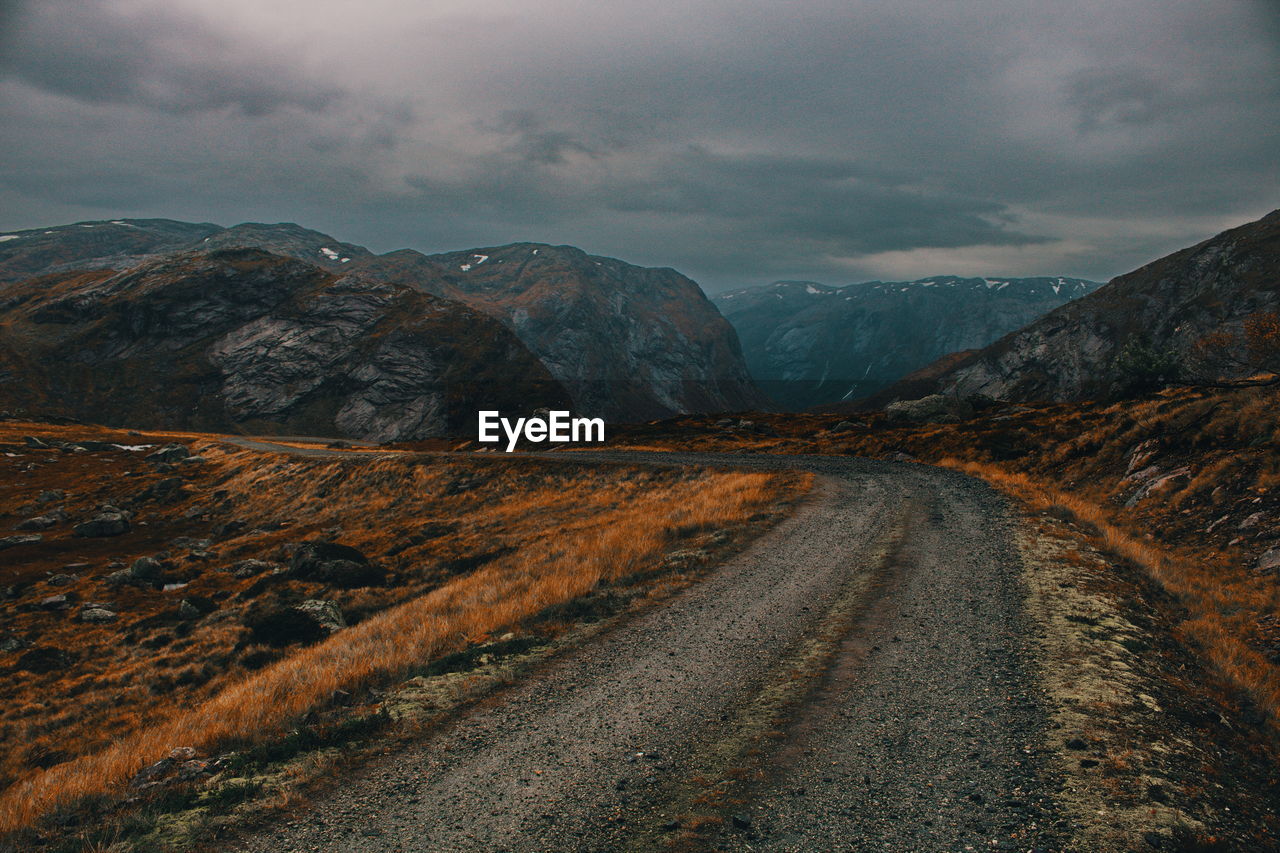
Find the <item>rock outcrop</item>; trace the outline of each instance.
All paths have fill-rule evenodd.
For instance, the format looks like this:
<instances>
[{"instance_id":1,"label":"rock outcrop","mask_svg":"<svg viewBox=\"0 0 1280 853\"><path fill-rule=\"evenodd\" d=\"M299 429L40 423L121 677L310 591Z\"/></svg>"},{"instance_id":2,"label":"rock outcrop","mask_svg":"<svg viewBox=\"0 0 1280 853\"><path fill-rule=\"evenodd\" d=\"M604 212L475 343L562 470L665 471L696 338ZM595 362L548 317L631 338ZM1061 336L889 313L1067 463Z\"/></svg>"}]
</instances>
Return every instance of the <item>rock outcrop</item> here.
<instances>
[{"instance_id":1,"label":"rock outcrop","mask_svg":"<svg viewBox=\"0 0 1280 853\"><path fill-rule=\"evenodd\" d=\"M865 397L947 353L984 346L1100 286L1096 283L1075 278L966 278L940 276L909 282L871 282L834 288L811 282L785 282L719 294L712 300L737 330L749 368L758 385L785 408L800 409Z\"/></svg>"},{"instance_id":2,"label":"rock outcrop","mask_svg":"<svg viewBox=\"0 0 1280 853\"><path fill-rule=\"evenodd\" d=\"M9 286L0 316L0 407L37 409L102 422L159 427L330 435L383 441L420 438L468 429L480 407L516 412L567 404L567 395L532 354L501 323L465 305L363 276L341 276L316 265L252 248L172 254L118 274L105 271L48 276Z\"/></svg>"},{"instance_id":3,"label":"rock outcrop","mask_svg":"<svg viewBox=\"0 0 1280 853\"><path fill-rule=\"evenodd\" d=\"M1058 309L1025 328L965 357L938 376L934 387L949 394L981 394L997 399L1062 401L1110 397L1123 390L1130 379L1119 356L1131 343L1140 341L1153 350L1184 358L1204 336L1220 331L1239 332L1246 316L1280 311L1280 210L1257 221L1237 227L1115 279L1089 296Z\"/></svg>"}]
</instances>

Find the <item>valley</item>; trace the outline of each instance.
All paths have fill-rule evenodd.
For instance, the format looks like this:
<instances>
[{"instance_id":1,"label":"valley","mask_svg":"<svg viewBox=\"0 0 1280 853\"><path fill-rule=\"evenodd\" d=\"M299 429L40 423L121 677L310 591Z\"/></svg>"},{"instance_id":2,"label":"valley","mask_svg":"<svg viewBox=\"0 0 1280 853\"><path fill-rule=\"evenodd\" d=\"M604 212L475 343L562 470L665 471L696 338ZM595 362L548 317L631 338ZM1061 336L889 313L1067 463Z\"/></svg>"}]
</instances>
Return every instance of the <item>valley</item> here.
<instances>
[{"instance_id":1,"label":"valley","mask_svg":"<svg viewBox=\"0 0 1280 853\"><path fill-rule=\"evenodd\" d=\"M708 299L683 275L529 242L441 255L372 252L293 225L108 224L5 241L0 266L25 276L0 284L0 524L0 664L8 672L0 731L15 747L0 757L0 829L12 850L836 850L849 838L873 849L1257 850L1280 847L1274 762L1280 737L1277 454L1274 214L1099 286L1083 280L942 278L833 288L793 282ZM528 423L554 412L598 412L606 441L481 441L484 411ZM885 366L872 394L859 397L844 375L852 364ZM872 351L898 338L918 348L884 357ZM1143 333L1116 323L1146 305ZM842 370L815 380L813 352ZM983 323L954 323L968 304Z\"/></svg>"},{"instance_id":2,"label":"valley","mask_svg":"<svg viewBox=\"0 0 1280 853\"><path fill-rule=\"evenodd\" d=\"M1280 4L1270 2L825 1L259 3L254 0L5 0L0 13L0 853L1280 853Z\"/></svg>"}]
</instances>

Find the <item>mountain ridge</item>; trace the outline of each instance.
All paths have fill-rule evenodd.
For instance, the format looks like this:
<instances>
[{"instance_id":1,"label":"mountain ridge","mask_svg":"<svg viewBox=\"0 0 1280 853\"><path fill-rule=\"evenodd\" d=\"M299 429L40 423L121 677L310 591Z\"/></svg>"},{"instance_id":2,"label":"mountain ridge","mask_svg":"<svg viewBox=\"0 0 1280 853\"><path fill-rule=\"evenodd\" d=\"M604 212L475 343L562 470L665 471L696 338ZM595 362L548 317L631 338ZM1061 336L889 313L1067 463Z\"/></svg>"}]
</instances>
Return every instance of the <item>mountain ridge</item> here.
<instances>
[{"instance_id":1,"label":"mountain ridge","mask_svg":"<svg viewBox=\"0 0 1280 853\"><path fill-rule=\"evenodd\" d=\"M694 282L671 268L643 268L618 259L592 255L576 247L523 243L426 255L409 248L377 255L367 249L291 223L244 223L228 228L166 220L111 220L27 230L0 235L0 306L21 281L88 270L126 270L180 253L254 248L301 261L365 285L396 284L485 313L509 328L571 394L575 410L616 420L646 420L678 413L754 409L768 405L751 382L736 334Z\"/></svg>"},{"instance_id":2,"label":"mountain ridge","mask_svg":"<svg viewBox=\"0 0 1280 853\"><path fill-rule=\"evenodd\" d=\"M974 394L1015 401L1065 401L1107 397L1122 393L1130 379L1120 356L1127 346L1140 345L1182 360L1191 357L1198 342L1216 332L1238 335L1247 316L1280 310L1280 209L1253 222L1232 228L1121 275L1082 299L1060 307L1035 322L977 350L934 377L934 390L952 394ZM887 389L887 396L919 396L920 387ZM1239 358L1238 371L1248 371L1247 359Z\"/></svg>"},{"instance_id":3,"label":"mountain ridge","mask_svg":"<svg viewBox=\"0 0 1280 853\"><path fill-rule=\"evenodd\" d=\"M981 347L1073 298L1077 298L1099 287L1099 283L1068 277L965 277L940 275L912 281L876 281L837 286L808 281L784 281L717 294L712 300L739 333L747 363L755 381L786 408L801 409L864 397L950 353Z\"/></svg>"}]
</instances>

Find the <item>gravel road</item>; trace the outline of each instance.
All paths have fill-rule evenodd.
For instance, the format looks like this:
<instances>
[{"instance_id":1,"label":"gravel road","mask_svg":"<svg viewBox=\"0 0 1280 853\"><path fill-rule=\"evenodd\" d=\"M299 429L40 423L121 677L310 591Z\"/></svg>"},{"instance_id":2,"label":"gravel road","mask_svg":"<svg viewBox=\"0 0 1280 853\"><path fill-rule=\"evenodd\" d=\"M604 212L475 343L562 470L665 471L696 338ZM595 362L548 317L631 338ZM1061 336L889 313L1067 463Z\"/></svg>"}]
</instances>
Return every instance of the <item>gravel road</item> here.
<instances>
[{"instance_id":1,"label":"gravel road","mask_svg":"<svg viewBox=\"0 0 1280 853\"><path fill-rule=\"evenodd\" d=\"M745 551L660 607L630 617L404 752L374 762L292 819L238 845L253 851L594 851L668 849L673 844L731 850L878 850L1054 849L1055 839L1040 737L1045 720L1032 685L1028 645L1020 620L1019 564L1001 499L981 483L940 469L859 459L678 454L572 453L572 459L808 469L819 475L814 493L796 512Z\"/></svg>"}]
</instances>

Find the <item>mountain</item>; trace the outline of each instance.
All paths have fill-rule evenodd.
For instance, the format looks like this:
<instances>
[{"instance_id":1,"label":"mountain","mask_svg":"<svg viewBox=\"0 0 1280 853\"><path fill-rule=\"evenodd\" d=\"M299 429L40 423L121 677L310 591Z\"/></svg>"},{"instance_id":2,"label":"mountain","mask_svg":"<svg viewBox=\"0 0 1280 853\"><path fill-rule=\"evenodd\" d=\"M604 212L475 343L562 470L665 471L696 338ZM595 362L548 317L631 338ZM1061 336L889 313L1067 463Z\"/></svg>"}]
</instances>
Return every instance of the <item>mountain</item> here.
<instances>
[{"instance_id":1,"label":"mountain","mask_svg":"<svg viewBox=\"0 0 1280 853\"><path fill-rule=\"evenodd\" d=\"M770 285L721 293L712 300L738 332L750 371L759 386L786 408L798 409L864 397L948 353L984 346L1063 304L1092 292L1100 284L1075 278L969 278L938 276L909 282L873 282L836 287L810 282L780 281Z\"/></svg>"},{"instance_id":2,"label":"mountain","mask_svg":"<svg viewBox=\"0 0 1280 853\"><path fill-rule=\"evenodd\" d=\"M1254 222L1232 229L1117 278L1085 298L1055 310L1039 320L966 357L936 377L935 388L943 392L986 395L997 399L1062 401L1109 397L1123 390L1134 378L1122 355L1129 347L1186 358L1198 342L1212 333L1225 332L1238 341L1240 329L1248 316L1280 311L1280 209ZM910 388L902 396L920 397L919 388Z\"/></svg>"},{"instance_id":3,"label":"mountain","mask_svg":"<svg viewBox=\"0 0 1280 853\"><path fill-rule=\"evenodd\" d=\"M323 233L304 228L294 223L265 224L261 223L243 223L216 232L202 239L198 247L203 250L227 248L259 248L276 255L295 258L334 271L344 271L352 263L375 256L365 247L339 241Z\"/></svg>"},{"instance_id":4,"label":"mountain","mask_svg":"<svg viewBox=\"0 0 1280 853\"><path fill-rule=\"evenodd\" d=\"M521 243L427 256L407 249L358 263L355 270L466 303L504 322L572 394L577 411L616 420L646 420L676 413L745 410L767 405L750 379L735 332L693 281L672 269L638 267L616 259L590 255L575 247Z\"/></svg>"},{"instance_id":5,"label":"mountain","mask_svg":"<svg viewBox=\"0 0 1280 853\"><path fill-rule=\"evenodd\" d=\"M125 219L0 234L0 301L15 282L53 273L107 269L119 271L176 253L251 248L295 259L367 285L392 282L447 300L463 303L501 321L571 394L575 412L622 421L645 420L677 413L746 410L767 405L750 379L735 333L694 282L673 270L643 268L610 258L593 256L573 247L524 243L429 256L408 249L377 256L367 249L291 223L245 223L230 228L172 221Z\"/></svg>"},{"instance_id":6,"label":"mountain","mask_svg":"<svg viewBox=\"0 0 1280 853\"><path fill-rule=\"evenodd\" d=\"M164 219L123 219L121 220L83 222L0 234L0 285L64 270L122 269L152 257L193 248L206 238L224 229L209 223L190 223Z\"/></svg>"},{"instance_id":7,"label":"mountain","mask_svg":"<svg viewBox=\"0 0 1280 853\"><path fill-rule=\"evenodd\" d=\"M106 270L52 274L8 286L0 296L0 408L35 409L103 423L248 432L321 434L383 441L422 438L470 428L480 407L526 413L539 406L567 407L569 397L538 361L499 321L466 306L406 287L333 273L321 266L251 248L174 253L121 272Z\"/></svg>"},{"instance_id":8,"label":"mountain","mask_svg":"<svg viewBox=\"0 0 1280 853\"><path fill-rule=\"evenodd\" d=\"M177 252L229 248L258 248L336 271L352 262L373 256L367 249L291 223L244 223L228 228L208 223L189 223L164 219L120 219L108 221L96 221L0 234L0 283L18 281L50 273L71 270L110 269L120 270L160 256Z\"/></svg>"}]
</instances>

